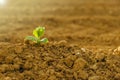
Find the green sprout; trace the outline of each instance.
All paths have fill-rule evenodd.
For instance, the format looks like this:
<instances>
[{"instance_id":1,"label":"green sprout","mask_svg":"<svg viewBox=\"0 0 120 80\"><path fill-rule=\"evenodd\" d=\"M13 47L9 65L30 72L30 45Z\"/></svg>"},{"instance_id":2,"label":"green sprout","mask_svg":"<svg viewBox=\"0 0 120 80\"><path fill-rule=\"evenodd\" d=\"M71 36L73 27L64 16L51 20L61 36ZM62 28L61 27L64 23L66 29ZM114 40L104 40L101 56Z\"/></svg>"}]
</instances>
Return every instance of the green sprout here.
<instances>
[{"instance_id":1,"label":"green sprout","mask_svg":"<svg viewBox=\"0 0 120 80\"><path fill-rule=\"evenodd\" d=\"M45 27L38 27L34 30L33 31L33 35L35 36L28 36L24 39L27 40L29 40L34 42L38 44L43 43L48 43L48 39L46 38L42 38L42 39L40 38L44 35L45 31Z\"/></svg>"}]
</instances>

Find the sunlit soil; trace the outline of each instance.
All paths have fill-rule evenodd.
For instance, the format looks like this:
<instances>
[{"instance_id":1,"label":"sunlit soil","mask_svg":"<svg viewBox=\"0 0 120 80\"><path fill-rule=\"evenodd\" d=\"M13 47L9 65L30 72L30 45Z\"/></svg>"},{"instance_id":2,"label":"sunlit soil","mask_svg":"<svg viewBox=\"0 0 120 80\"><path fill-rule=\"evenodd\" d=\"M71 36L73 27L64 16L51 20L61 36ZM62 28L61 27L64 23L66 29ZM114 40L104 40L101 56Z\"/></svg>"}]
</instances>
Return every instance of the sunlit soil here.
<instances>
[{"instance_id":1,"label":"sunlit soil","mask_svg":"<svg viewBox=\"0 0 120 80\"><path fill-rule=\"evenodd\" d=\"M28 80L73 80L118 80L120 79L120 51L118 46L120 46L120 4L119 0L109 0L109 2L104 0L96 0L98 1L90 0L59 0L61 1L53 0L14 0L10 0L3 2L0 0L0 64L0 76L3 80L8 79L6 80L12 79L23 80L27 79ZM25 44L24 39L26 36L31 35L33 29L40 25L46 27L46 31L44 36L48 38L50 43L43 45Z\"/></svg>"}]
</instances>

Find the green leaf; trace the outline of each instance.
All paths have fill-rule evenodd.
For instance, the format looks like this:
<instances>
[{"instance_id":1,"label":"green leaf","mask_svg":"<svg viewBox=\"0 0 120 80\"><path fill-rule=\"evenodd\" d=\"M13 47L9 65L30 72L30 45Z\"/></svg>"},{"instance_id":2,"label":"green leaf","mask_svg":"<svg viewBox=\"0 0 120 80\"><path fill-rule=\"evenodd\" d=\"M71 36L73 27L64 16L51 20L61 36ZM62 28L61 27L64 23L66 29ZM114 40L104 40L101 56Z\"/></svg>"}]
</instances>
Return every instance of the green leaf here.
<instances>
[{"instance_id":1,"label":"green leaf","mask_svg":"<svg viewBox=\"0 0 120 80\"><path fill-rule=\"evenodd\" d=\"M37 40L36 37L31 36L28 36L24 39L28 40L35 41Z\"/></svg>"},{"instance_id":2,"label":"green leaf","mask_svg":"<svg viewBox=\"0 0 120 80\"><path fill-rule=\"evenodd\" d=\"M38 38L42 37L43 36L45 31L45 27L40 27L36 28L33 32L33 35Z\"/></svg>"},{"instance_id":3,"label":"green leaf","mask_svg":"<svg viewBox=\"0 0 120 80\"><path fill-rule=\"evenodd\" d=\"M48 43L49 42L47 38L44 38L40 40L42 44L43 43Z\"/></svg>"}]
</instances>

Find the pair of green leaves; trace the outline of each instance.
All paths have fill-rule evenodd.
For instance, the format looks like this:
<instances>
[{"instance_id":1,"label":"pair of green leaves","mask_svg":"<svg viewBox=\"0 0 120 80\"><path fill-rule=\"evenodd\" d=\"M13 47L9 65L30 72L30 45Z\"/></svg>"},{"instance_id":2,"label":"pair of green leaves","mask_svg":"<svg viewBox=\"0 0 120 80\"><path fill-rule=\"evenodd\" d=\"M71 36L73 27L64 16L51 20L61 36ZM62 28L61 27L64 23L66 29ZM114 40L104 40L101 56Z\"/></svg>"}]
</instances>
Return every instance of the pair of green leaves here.
<instances>
[{"instance_id":1,"label":"pair of green leaves","mask_svg":"<svg viewBox=\"0 0 120 80\"><path fill-rule=\"evenodd\" d=\"M35 36L28 36L24 39L32 41L38 44L41 43L48 43L48 39L46 38L41 39L42 35L43 36L45 32L45 27L38 27L34 30L33 31L33 35Z\"/></svg>"}]
</instances>

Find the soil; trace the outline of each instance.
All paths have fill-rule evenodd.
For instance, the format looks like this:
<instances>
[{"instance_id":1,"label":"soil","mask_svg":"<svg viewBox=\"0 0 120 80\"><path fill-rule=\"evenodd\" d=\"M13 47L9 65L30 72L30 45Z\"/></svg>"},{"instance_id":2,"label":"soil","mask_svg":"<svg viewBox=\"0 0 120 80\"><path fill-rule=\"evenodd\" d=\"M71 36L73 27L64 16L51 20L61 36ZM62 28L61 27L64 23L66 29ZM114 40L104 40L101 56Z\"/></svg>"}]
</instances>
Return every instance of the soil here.
<instances>
[{"instance_id":1,"label":"soil","mask_svg":"<svg viewBox=\"0 0 120 80\"><path fill-rule=\"evenodd\" d=\"M53 0L29 0L31 1L23 0L6 0L7 3L3 5L0 4L0 80L120 80L120 0L111 0L107 1L101 0L93 1L95 0L59 0L61 1ZM40 25L46 27L46 31L44 37L46 37L50 40L48 44L39 44L41 45L33 44L29 44L24 42L24 38L29 35L32 35L32 30Z\"/></svg>"}]
</instances>

